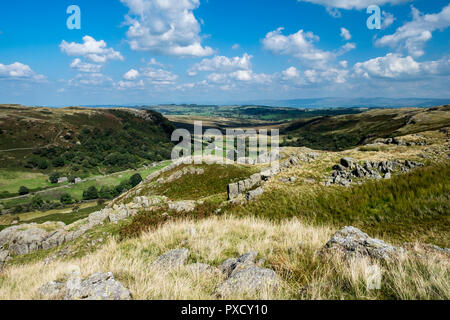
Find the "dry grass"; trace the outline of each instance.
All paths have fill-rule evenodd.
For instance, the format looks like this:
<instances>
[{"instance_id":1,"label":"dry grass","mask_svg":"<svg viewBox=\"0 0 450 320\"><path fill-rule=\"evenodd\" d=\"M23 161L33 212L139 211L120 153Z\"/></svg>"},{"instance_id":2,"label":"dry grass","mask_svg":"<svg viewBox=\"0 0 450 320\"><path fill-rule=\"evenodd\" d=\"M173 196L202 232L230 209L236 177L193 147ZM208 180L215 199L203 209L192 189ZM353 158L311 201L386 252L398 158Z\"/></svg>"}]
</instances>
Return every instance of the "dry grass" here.
<instances>
[{"instance_id":1,"label":"dry grass","mask_svg":"<svg viewBox=\"0 0 450 320\"><path fill-rule=\"evenodd\" d=\"M276 223L254 218L215 217L200 221L182 221L167 224L156 230L145 234L139 238L119 242L116 238L112 238L97 251L80 258L69 258L65 260L57 260L44 266L42 261L21 265L10 265L0 275L0 299L40 299L36 292L40 286L49 281L61 279L76 265L80 267L83 276L87 276L95 272L111 271L132 293L134 299L218 299L213 293L216 286L223 280L221 274L194 274L184 267L168 272L153 269L150 264L161 254L174 248L185 247L190 249L189 263L200 262L218 266L226 259L251 251L258 251L259 257L266 260L265 267L275 270L282 280L281 288L275 292L268 291L249 296L235 296L226 298L240 299L244 298L259 299L381 299L386 298L409 299L450 299L449 260L435 255L427 256L427 260L414 257L405 257L387 264L378 264L383 271L382 290L368 290L366 285L367 277L367 268L375 263L367 259L359 259L348 262L343 261L333 256L325 257L316 253L326 243L334 231L327 227L314 227L303 224L295 219Z\"/></svg>"}]
</instances>

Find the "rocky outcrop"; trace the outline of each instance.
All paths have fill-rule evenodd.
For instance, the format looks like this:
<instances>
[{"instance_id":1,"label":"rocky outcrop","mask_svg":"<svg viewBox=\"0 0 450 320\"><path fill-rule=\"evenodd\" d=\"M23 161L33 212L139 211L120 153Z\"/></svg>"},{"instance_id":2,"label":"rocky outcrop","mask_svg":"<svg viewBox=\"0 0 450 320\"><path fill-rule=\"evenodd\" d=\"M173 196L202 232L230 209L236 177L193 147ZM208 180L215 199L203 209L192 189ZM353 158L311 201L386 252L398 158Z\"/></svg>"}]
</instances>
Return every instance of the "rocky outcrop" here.
<instances>
[{"instance_id":1,"label":"rocky outcrop","mask_svg":"<svg viewBox=\"0 0 450 320\"><path fill-rule=\"evenodd\" d=\"M365 161L363 165L361 165L351 158L342 158L339 164L333 166L333 171L331 175L325 183L325 186L334 185L350 186L356 178L360 183L364 180L369 179L374 179L378 180L383 179L390 179L395 172L406 173L415 168L423 166L422 163L407 160L405 161L398 160L392 161L382 161L378 162L374 161Z\"/></svg>"},{"instance_id":2,"label":"rocky outcrop","mask_svg":"<svg viewBox=\"0 0 450 320\"><path fill-rule=\"evenodd\" d=\"M180 267L186 264L189 254L189 250L184 248L180 248L182 249L177 249L169 251L158 257L152 264L152 266L161 270L169 270L175 268Z\"/></svg>"},{"instance_id":3,"label":"rocky outcrop","mask_svg":"<svg viewBox=\"0 0 450 320\"><path fill-rule=\"evenodd\" d=\"M190 200L186 200L184 201L170 202L168 203L169 209L170 210L176 211L177 213L186 212L190 212L194 211L195 208L197 203L198 202Z\"/></svg>"},{"instance_id":4,"label":"rocky outcrop","mask_svg":"<svg viewBox=\"0 0 450 320\"><path fill-rule=\"evenodd\" d=\"M390 245L381 240L369 237L367 234L356 228L351 226L347 226L342 229L333 235L331 239L327 243L322 250L322 253L335 252L346 259L356 257L362 257L366 256L371 258L385 260L395 257L404 252L402 248Z\"/></svg>"},{"instance_id":5,"label":"rocky outcrop","mask_svg":"<svg viewBox=\"0 0 450 320\"><path fill-rule=\"evenodd\" d=\"M220 270L224 273L227 279L217 287L215 291L217 295L223 297L247 294L254 294L262 291L263 290L275 290L279 285L279 281L278 277L274 271L269 269L259 267L254 263L257 256L257 252L249 252L236 259L228 259L220 266Z\"/></svg>"},{"instance_id":6,"label":"rocky outcrop","mask_svg":"<svg viewBox=\"0 0 450 320\"><path fill-rule=\"evenodd\" d=\"M72 274L70 278L65 282L58 282L52 281L45 284L39 289L38 294L47 299L81 300L130 300L131 296L130 291L124 287L121 283L116 280L111 272L106 273L96 273L83 280L79 274Z\"/></svg>"},{"instance_id":7,"label":"rocky outcrop","mask_svg":"<svg viewBox=\"0 0 450 320\"><path fill-rule=\"evenodd\" d=\"M237 198L240 195L260 184L262 181L262 174L258 173L251 175L248 179L247 179L234 183L228 185L227 190L228 196L228 200L232 200Z\"/></svg>"},{"instance_id":8,"label":"rocky outcrop","mask_svg":"<svg viewBox=\"0 0 450 320\"><path fill-rule=\"evenodd\" d=\"M188 174L195 175L199 175L204 174L204 169L200 168L190 167L186 167L185 169L179 170L175 172L165 179L163 178L158 179L158 183L169 183L175 181Z\"/></svg>"}]
</instances>

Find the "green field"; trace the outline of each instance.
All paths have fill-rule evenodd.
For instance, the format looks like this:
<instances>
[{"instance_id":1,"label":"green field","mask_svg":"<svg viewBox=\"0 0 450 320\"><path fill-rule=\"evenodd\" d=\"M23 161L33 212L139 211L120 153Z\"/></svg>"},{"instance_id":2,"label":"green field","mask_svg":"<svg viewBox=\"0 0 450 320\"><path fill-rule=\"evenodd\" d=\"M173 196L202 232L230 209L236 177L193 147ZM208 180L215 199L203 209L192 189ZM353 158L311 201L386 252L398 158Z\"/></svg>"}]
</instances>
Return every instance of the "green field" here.
<instances>
[{"instance_id":1,"label":"green field","mask_svg":"<svg viewBox=\"0 0 450 320\"><path fill-rule=\"evenodd\" d=\"M127 180L134 174L139 173L144 178L156 171L168 165L171 161L165 161L155 167L143 168L135 170L130 170L105 176L98 176L90 178L86 181L76 184L66 185L60 188L55 188L39 192L39 194L44 200L55 201L59 201L62 194L67 193L71 195L73 199L78 201L82 200L83 191L87 190L91 186L95 186L98 190L103 186L113 187L121 183L122 181ZM32 195L28 196L0 201L7 208L8 208L29 202Z\"/></svg>"}]
</instances>

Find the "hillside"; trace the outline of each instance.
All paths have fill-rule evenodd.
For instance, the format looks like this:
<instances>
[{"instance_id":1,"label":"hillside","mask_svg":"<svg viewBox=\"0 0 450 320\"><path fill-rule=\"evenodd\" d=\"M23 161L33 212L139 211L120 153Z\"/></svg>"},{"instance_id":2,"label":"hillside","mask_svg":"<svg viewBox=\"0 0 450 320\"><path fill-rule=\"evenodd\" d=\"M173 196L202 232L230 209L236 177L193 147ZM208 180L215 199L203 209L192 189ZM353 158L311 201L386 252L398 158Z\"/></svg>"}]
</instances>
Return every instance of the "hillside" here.
<instances>
[{"instance_id":1,"label":"hillside","mask_svg":"<svg viewBox=\"0 0 450 320\"><path fill-rule=\"evenodd\" d=\"M16 168L43 171L54 169L61 170L68 174L80 171L95 171L99 168L103 168L109 172L135 167L145 161L158 161L169 158L173 146L169 139L174 126L157 112L151 111L140 111L132 109L93 109L76 107L56 109L45 108L25 107L17 105L0 105L0 158L1 168L15 169Z\"/></svg>"},{"instance_id":2,"label":"hillside","mask_svg":"<svg viewBox=\"0 0 450 320\"><path fill-rule=\"evenodd\" d=\"M430 130L435 130L450 127L450 106L445 106L428 108L426 109L412 108L398 109L383 109L371 110L363 113L346 115L317 117L312 119L306 119L296 120L288 124L281 127L281 133L285 135L284 146L304 146L317 149L338 151L354 147L373 141L377 138L388 138Z\"/></svg>"}]
</instances>

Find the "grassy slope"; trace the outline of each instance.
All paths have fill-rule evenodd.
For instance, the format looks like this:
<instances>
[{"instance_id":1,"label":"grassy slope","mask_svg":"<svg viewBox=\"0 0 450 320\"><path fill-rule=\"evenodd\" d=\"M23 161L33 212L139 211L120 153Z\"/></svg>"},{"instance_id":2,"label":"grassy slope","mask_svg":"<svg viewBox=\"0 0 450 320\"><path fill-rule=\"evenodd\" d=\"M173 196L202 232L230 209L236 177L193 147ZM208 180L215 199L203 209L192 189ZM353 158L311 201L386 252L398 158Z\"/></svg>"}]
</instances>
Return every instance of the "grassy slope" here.
<instances>
[{"instance_id":1,"label":"grassy slope","mask_svg":"<svg viewBox=\"0 0 450 320\"><path fill-rule=\"evenodd\" d=\"M49 164L49 168L41 171L45 172L57 170L67 174L72 173L80 176L84 173L73 170L74 163L88 171L98 172L97 168L108 167L112 170L120 171L116 167L125 167L123 163L114 164L105 161L111 154L130 155L130 160L161 160L169 155L173 145L170 141L170 137L173 127L169 121L156 112L150 111L144 111L139 114L136 110L114 109L67 108L55 109L0 105L0 150L6 150L20 148L26 148L26 150L16 150L4 152L0 152L0 163L3 168L24 170L24 165L31 159L45 159ZM60 157L65 158L65 168L52 168L52 160Z\"/></svg>"},{"instance_id":2,"label":"grassy slope","mask_svg":"<svg viewBox=\"0 0 450 320\"><path fill-rule=\"evenodd\" d=\"M391 137L431 130L435 130L450 126L450 106L444 106L439 108L417 109L388 109L374 110L359 114L353 115L346 115L331 117L322 117L309 120L297 120L284 127L282 131L289 138L285 145L296 146L305 146L318 149L335 151L347 149L361 144L372 139L380 137Z\"/></svg>"}]
</instances>

